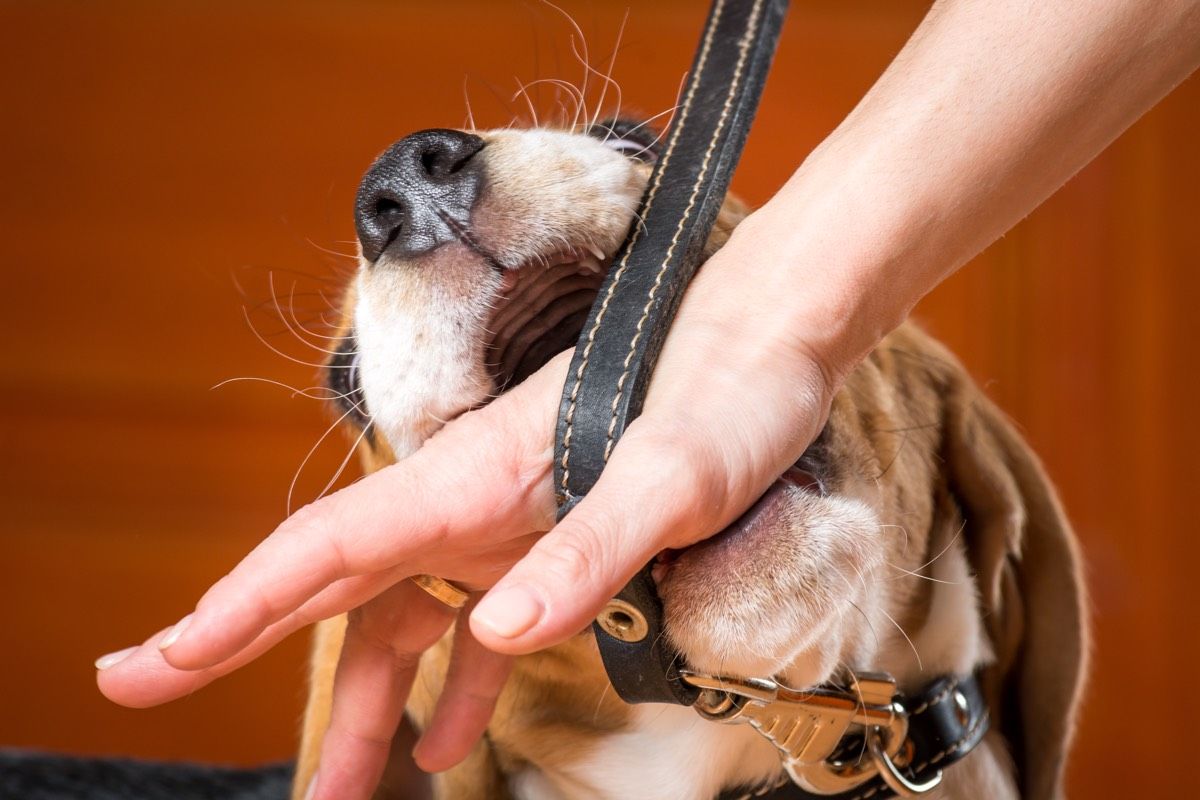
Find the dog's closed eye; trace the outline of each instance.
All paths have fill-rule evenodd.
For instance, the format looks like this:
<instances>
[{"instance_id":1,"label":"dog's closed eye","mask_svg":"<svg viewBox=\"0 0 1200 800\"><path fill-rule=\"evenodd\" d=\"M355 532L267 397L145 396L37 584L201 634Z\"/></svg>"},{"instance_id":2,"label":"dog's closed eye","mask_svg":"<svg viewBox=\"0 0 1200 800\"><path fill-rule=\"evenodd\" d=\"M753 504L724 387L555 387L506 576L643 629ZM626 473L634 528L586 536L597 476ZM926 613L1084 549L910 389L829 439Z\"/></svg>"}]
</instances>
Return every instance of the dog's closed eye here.
<instances>
[{"instance_id":1,"label":"dog's closed eye","mask_svg":"<svg viewBox=\"0 0 1200 800\"><path fill-rule=\"evenodd\" d=\"M601 140L601 142L623 154L647 163L654 163L659 155L661 135L646 123L627 119L613 119L600 122L588 129L587 134Z\"/></svg>"}]
</instances>

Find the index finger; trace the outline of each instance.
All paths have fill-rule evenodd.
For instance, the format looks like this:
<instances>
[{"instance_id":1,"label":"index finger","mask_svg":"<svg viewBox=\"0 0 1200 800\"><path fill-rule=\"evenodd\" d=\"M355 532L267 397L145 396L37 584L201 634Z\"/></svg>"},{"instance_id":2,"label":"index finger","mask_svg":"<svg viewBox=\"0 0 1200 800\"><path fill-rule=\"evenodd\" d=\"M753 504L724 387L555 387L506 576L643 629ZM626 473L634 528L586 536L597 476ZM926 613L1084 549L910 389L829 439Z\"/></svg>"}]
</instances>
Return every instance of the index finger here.
<instances>
[{"instance_id":1,"label":"index finger","mask_svg":"<svg viewBox=\"0 0 1200 800\"><path fill-rule=\"evenodd\" d=\"M335 580L404 566L408 575L426 572L454 577L446 571L486 535L489 542L525 535L531 530L546 529L553 518L554 503L549 478L554 412L568 362L560 357L491 405L458 418L410 457L306 507L288 519L202 597L194 612L163 639L164 658L175 668L191 670L207 668L230 657L251 643L263 630L299 607Z\"/></svg>"}]
</instances>

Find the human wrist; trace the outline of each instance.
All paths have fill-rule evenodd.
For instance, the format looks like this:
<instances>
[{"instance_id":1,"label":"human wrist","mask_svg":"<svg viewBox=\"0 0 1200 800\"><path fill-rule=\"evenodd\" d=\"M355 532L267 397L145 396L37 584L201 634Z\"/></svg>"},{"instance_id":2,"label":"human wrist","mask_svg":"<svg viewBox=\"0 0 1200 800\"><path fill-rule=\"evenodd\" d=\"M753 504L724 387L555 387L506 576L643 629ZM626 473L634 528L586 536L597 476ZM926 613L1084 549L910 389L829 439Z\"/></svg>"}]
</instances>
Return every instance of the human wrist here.
<instances>
[{"instance_id":1,"label":"human wrist","mask_svg":"<svg viewBox=\"0 0 1200 800\"><path fill-rule=\"evenodd\" d=\"M935 281L913 273L931 268L934 263L927 253L919 265L913 257L918 233L901 219L904 212L893 203L894 220L869 210L877 199L859 196L853 186L825 180L822 175L802 169L790 185L742 222L726 247L737 262L746 265L745 279L756 285L762 326L775 325L779 340L820 362L834 390L855 366L892 330L902 323L913 306Z\"/></svg>"}]
</instances>

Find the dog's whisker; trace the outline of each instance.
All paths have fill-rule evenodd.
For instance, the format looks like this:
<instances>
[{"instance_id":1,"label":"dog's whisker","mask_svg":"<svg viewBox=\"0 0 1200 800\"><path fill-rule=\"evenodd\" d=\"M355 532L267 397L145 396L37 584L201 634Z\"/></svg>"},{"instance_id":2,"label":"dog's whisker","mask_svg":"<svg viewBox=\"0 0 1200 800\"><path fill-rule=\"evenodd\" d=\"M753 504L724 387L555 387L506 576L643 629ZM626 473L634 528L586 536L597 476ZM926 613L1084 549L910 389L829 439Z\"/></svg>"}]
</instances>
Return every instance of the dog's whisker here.
<instances>
[{"instance_id":1,"label":"dog's whisker","mask_svg":"<svg viewBox=\"0 0 1200 800\"><path fill-rule=\"evenodd\" d=\"M664 133L669 130L674 120L675 114L682 105L681 101L683 94L683 90L689 73L685 72L681 74L675 97L677 102L667 110L671 111L671 115L667 122L661 127Z\"/></svg>"},{"instance_id":2,"label":"dog's whisker","mask_svg":"<svg viewBox=\"0 0 1200 800\"><path fill-rule=\"evenodd\" d=\"M328 387L316 386L300 389L277 380L254 376L241 376L225 379L210 387L210 391L217 390L231 383L244 382L252 382L269 384L291 391L293 396L300 396L316 400L327 401L341 399L347 399L351 393L339 393ZM325 391L325 395L315 395L310 393L316 391Z\"/></svg>"},{"instance_id":3,"label":"dog's whisker","mask_svg":"<svg viewBox=\"0 0 1200 800\"><path fill-rule=\"evenodd\" d=\"M310 238L305 237L304 241L314 248L326 254L342 259L350 260L356 262L359 257L357 253L349 254L344 253L319 245Z\"/></svg>"},{"instance_id":4,"label":"dog's whisker","mask_svg":"<svg viewBox=\"0 0 1200 800\"><path fill-rule=\"evenodd\" d=\"M863 708L866 706L865 699L862 694L861 687L857 682L853 682L853 684L858 701L859 708ZM860 743L860 751L856 761L860 762L866 757L867 749L867 738L863 737ZM838 662L850 672L849 667L842 662Z\"/></svg>"},{"instance_id":5,"label":"dog's whisker","mask_svg":"<svg viewBox=\"0 0 1200 800\"><path fill-rule=\"evenodd\" d=\"M909 576L927 581L933 583L948 585L962 585L964 581L951 581L937 578L912 571L886 561L883 563L888 567L903 574L889 577L889 581L899 580L904 577Z\"/></svg>"},{"instance_id":6,"label":"dog's whisker","mask_svg":"<svg viewBox=\"0 0 1200 800\"><path fill-rule=\"evenodd\" d=\"M603 108L609 86L612 85L617 95L617 112L618 116L623 96L620 85L612 77L616 59L630 11L627 7L618 30L608 63L607 71L602 74L585 64L588 69L594 72L603 81L599 97L595 105L593 114L587 126L593 127L597 124L599 115Z\"/></svg>"},{"instance_id":7,"label":"dog's whisker","mask_svg":"<svg viewBox=\"0 0 1200 800\"><path fill-rule=\"evenodd\" d=\"M566 11L548 0L541 0L544 4L550 7L560 14L574 30L575 34L569 37L572 52L584 67L583 77L578 92L582 103L576 109L576 113L572 120L570 130L576 130L580 119L580 112L582 112L582 119L586 120L588 116L585 101L588 84L588 77L590 68L589 59L589 53L585 34L574 18ZM577 47L576 34L580 38ZM579 46L582 46L582 56L579 51Z\"/></svg>"},{"instance_id":8,"label":"dog's whisker","mask_svg":"<svg viewBox=\"0 0 1200 800\"><path fill-rule=\"evenodd\" d=\"M900 633L909 645L917 661L918 668L923 670L923 663L920 655L915 645L909 636L890 614L880 606L875 609L884 616ZM855 563L851 560L850 565L858 575L861 584L865 595L869 595L869 590L866 583L864 575Z\"/></svg>"},{"instance_id":9,"label":"dog's whisker","mask_svg":"<svg viewBox=\"0 0 1200 800\"><path fill-rule=\"evenodd\" d=\"M468 130L476 130L477 127L469 95L468 86L469 75L463 75L462 90L467 116L466 121Z\"/></svg>"},{"instance_id":10,"label":"dog's whisker","mask_svg":"<svg viewBox=\"0 0 1200 800\"><path fill-rule=\"evenodd\" d=\"M292 321L297 327L306 334L326 341L337 342L353 341L355 337L352 335L336 335L332 336L314 331L307 327L302 322L295 314L294 307L294 302L289 307L290 316ZM323 314L318 314L317 319L324 325L329 328L334 328L334 326L329 324L324 318ZM358 351L338 350L336 354L350 354Z\"/></svg>"},{"instance_id":11,"label":"dog's whisker","mask_svg":"<svg viewBox=\"0 0 1200 800\"><path fill-rule=\"evenodd\" d=\"M875 478L877 480L882 479L890 470L895 464L909 439L909 432L903 429L900 442L887 465L882 470Z\"/></svg>"},{"instance_id":12,"label":"dog's whisker","mask_svg":"<svg viewBox=\"0 0 1200 800\"><path fill-rule=\"evenodd\" d=\"M505 108L512 117L509 124L506 129L511 128L518 120L520 115L514 108L510 101L505 99L498 88L488 80L484 79L482 81L484 85L497 101Z\"/></svg>"},{"instance_id":13,"label":"dog's whisker","mask_svg":"<svg viewBox=\"0 0 1200 800\"><path fill-rule=\"evenodd\" d=\"M847 599L847 603L855 609L862 616L870 631L875 642L876 650L881 646L881 641L873 622L863 609L853 600ZM852 589L848 580L842 576L847 585L848 589Z\"/></svg>"},{"instance_id":14,"label":"dog's whisker","mask_svg":"<svg viewBox=\"0 0 1200 800\"><path fill-rule=\"evenodd\" d=\"M965 521L960 524L959 530L956 533L939 552L923 564L917 567L916 570L920 571L930 566L947 553L961 537L965 529L966 522Z\"/></svg>"},{"instance_id":15,"label":"dog's whisker","mask_svg":"<svg viewBox=\"0 0 1200 800\"><path fill-rule=\"evenodd\" d=\"M274 353L294 363L305 366L320 369L352 369L354 365L338 365L309 362L294 357L280 350L270 343L257 329L254 325L247 309L243 307L243 316L255 337L266 347Z\"/></svg>"},{"instance_id":16,"label":"dog's whisker","mask_svg":"<svg viewBox=\"0 0 1200 800\"><path fill-rule=\"evenodd\" d=\"M584 101L579 89L573 84L563 79L555 78L541 78L525 84L526 88L538 86L544 83L552 85L558 90L565 92L573 101L574 114L578 115L580 108ZM564 113L567 113L566 106L559 101ZM564 116L561 126L566 128L566 120Z\"/></svg>"},{"instance_id":17,"label":"dog's whisker","mask_svg":"<svg viewBox=\"0 0 1200 800\"><path fill-rule=\"evenodd\" d=\"M909 636L894 618L883 609L879 607L878 611L896 628L908 644L913 653L918 665L918 669L924 671L923 662L917 648Z\"/></svg>"},{"instance_id":18,"label":"dog's whisker","mask_svg":"<svg viewBox=\"0 0 1200 800\"><path fill-rule=\"evenodd\" d=\"M343 474L351 459L372 427L371 422L362 425L362 430L352 443L346 455L341 462L334 474L330 479L322 490L318 494L315 499L320 499L326 496L331 488ZM359 404L355 403L356 408Z\"/></svg>"},{"instance_id":19,"label":"dog's whisker","mask_svg":"<svg viewBox=\"0 0 1200 800\"><path fill-rule=\"evenodd\" d=\"M630 156L635 158L639 157L645 153L652 150L660 143L669 128L665 127L660 130L652 141L640 150L630 154ZM672 112L676 109L673 108L668 110Z\"/></svg>"},{"instance_id":20,"label":"dog's whisker","mask_svg":"<svg viewBox=\"0 0 1200 800\"><path fill-rule=\"evenodd\" d=\"M349 334L331 336L314 331L305 326L295 313L296 282L292 283L289 295L289 309L292 322L306 334L328 341L354 341L354 336ZM328 329L337 330L340 325L331 323L325 319L324 312L318 312L315 318ZM319 295L325 302L330 303L322 291Z\"/></svg>"},{"instance_id":21,"label":"dog's whisker","mask_svg":"<svg viewBox=\"0 0 1200 800\"><path fill-rule=\"evenodd\" d=\"M847 598L848 602L863 614L864 619L868 622L877 648L881 647L881 640L869 616L855 603ZM863 597L869 597L869 590L866 583L864 575L855 563L851 560L850 565L856 574L863 591ZM843 573L839 573L846 583L848 593L853 594L853 588L848 580Z\"/></svg>"},{"instance_id":22,"label":"dog's whisker","mask_svg":"<svg viewBox=\"0 0 1200 800\"><path fill-rule=\"evenodd\" d=\"M604 700L612 689L611 684L607 681L605 681L594 708L592 720L594 724L599 718L600 713Z\"/></svg>"},{"instance_id":23,"label":"dog's whisker","mask_svg":"<svg viewBox=\"0 0 1200 800\"><path fill-rule=\"evenodd\" d=\"M523 96L530 113L533 123L533 127L538 128L540 127L538 115L532 99L526 90L526 86L520 82L520 80L515 78L518 84L518 89L511 99L515 100L519 96Z\"/></svg>"},{"instance_id":24,"label":"dog's whisker","mask_svg":"<svg viewBox=\"0 0 1200 800\"><path fill-rule=\"evenodd\" d=\"M301 462L293 476L287 494L285 509L286 515L290 517L292 513L292 502L297 482L305 467L313 455L330 434L340 426L342 422L355 413L363 413L360 402L355 402L325 430L309 450Z\"/></svg>"},{"instance_id":25,"label":"dog's whisker","mask_svg":"<svg viewBox=\"0 0 1200 800\"><path fill-rule=\"evenodd\" d=\"M679 107L678 103L669 107L637 124L624 133L628 135L635 133L643 128L648 126L659 118L665 115L674 113ZM654 141L659 141L666 131L665 126Z\"/></svg>"},{"instance_id":26,"label":"dog's whisker","mask_svg":"<svg viewBox=\"0 0 1200 800\"><path fill-rule=\"evenodd\" d=\"M306 346L316 351L330 355L340 355L341 351L324 348L310 342L293 326L280 306L274 284L274 272L270 272L268 279L274 305L276 312L288 331L294 335L296 339ZM294 300L295 285L293 282L291 299ZM291 302L288 307L293 307L295 302Z\"/></svg>"},{"instance_id":27,"label":"dog's whisker","mask_svg":"<svg viewBox=\"0 0 1200 800\"><path fill-rule=\"evenodd\" d=\"M582 100L581 114L572 119L570 130L574 132L579 130L579 125L581 118L585 123L589 117L586 99L590 74L595 71L588 62L588 55L586 41L583 41L583 55L580 54L575 37L571 36L569 40L572 53L583 67L583 74L579 89Z\"/></svg>"},{"instance_id":28,"label":"dog's whisker","mask_svg":"<svg viewBox=\"0 0 1200 800\"><path fill-rule=\"evenodd\" d=\"M895 528L901 531L904 536L904 549L907 550L910 539L910 535L906 527L901 525L880 523L878 527L882 530L888 528Z\"/></svg>"},{"instance_id":29,"label":"dog's whisker","mask_svg":"<svg viewBox=\"0 0 1200 800\"><path fill-rule=\"evenodd\" d=\"M527 6L531 30L533 65L533 75L541 75L541 55L540 40L537 29L537 20L532 7ZM537 106L541 108L541 92L539 86L534 101Z\"/></svg>"}]
</instances>

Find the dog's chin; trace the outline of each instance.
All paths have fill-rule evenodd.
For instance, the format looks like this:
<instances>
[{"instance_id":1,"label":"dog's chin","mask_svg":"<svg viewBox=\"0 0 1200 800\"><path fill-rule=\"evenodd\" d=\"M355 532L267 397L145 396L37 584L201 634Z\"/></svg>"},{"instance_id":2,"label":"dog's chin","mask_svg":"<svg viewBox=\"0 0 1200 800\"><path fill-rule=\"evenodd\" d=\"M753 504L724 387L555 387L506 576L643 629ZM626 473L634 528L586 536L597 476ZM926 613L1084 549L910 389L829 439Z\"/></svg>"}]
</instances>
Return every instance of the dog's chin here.
<instances>
[{"instance_id":1,"label":"dog's chin","mask_svg":"<svg viewBox=\"0 0 1200 800\"><path fill-rule=\"evenodd\" d=\"M831 679L849 647L857 645L855 605L864 603L862 578L875 570L879 524L875 513L863 503L843 497L824 495L813 478L801 475L781 478L749 511L723 532L670 557L654 569L663 603L668 635L690 666L702 672L743 677L776 677L795 687L813 686Z\"/></svg>"}]
</instances>

